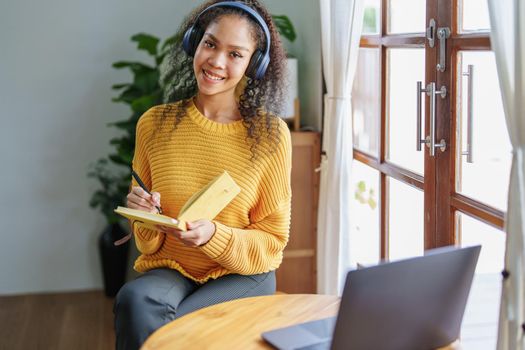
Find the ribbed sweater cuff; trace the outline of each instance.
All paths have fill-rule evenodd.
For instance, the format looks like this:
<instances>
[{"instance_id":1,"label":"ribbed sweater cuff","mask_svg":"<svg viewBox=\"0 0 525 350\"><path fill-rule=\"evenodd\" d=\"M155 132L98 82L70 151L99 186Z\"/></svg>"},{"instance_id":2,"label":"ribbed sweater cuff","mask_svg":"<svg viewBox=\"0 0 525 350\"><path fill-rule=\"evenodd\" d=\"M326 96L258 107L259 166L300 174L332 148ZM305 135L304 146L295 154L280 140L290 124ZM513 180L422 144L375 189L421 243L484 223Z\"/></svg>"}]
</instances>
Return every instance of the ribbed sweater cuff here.
<instances>
[{"instance_id":1,"label":"ribbed sweater cuff","mask_svg":"<svg viewBox=\"0 0 525 350\"><path fill-rule=\"evenodd\" d=\"M165 234L162 234L158 231L149 229L141 226L141 223L136 222L134 225L134 231L136 239L136 245L139 251L144 254L152 254L156 252L160 247L164 241L165 237Z\"/></svg>"},{"instance_id":2,"label":"ribbed sweater cuff","mask_svg":"<svg viewBox=\"0 0 525 350\"><path fill-rule=\"evenodd\" d=\"M230 244L232 237L232 232L231 228L216 221L212 221L215 225L216 229L214 234L210 240L200 248L206 255L213 259L217 258L222 255Z\"/></svg>"},{"instance_id":3,"label":"ribbed sweater cuff","mask_svg":"<svg viewBox=\"0 0 525 350\"><path fill-rule=\"evenodd\" d=\"M149 241L158 237L159 233L158 231L153 230L146 228L141 225L141 223L134 221L133 224L133 232L138 235L139 235L142 240Z\"/></svg>"}]
</instances>

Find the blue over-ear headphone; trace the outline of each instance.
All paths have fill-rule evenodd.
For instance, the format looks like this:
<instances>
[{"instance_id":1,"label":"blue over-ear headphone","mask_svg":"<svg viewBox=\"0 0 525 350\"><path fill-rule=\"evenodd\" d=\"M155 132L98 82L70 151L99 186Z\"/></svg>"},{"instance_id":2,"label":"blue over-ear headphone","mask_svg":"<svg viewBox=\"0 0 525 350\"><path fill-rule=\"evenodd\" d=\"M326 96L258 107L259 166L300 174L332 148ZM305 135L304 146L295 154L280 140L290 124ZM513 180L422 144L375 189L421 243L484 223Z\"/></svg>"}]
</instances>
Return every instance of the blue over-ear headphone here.
<instances>
[{"instance_id":1,"label":"blue over-ear headphone","mask_svg":"<svg viewBox=\"0 0 525 350\"><path fill-rule=\"evenodd\" d=\"M202 11L196 18L194 23L185 33L183 37L182 46L184 50L188 55L193 57L198 46L204 34L204 29L199 26L198 22L201 15L210 9L216 7L228 7L241 9L255 19L263 30L266 38L266 47L264 53L260 50L256 49L252 56L246 71L245 75L254 79L261 79L265 73L270 61L269 50L270 52L270 33L266 23L262 17L252 8L242 3L233 1L226 1L213 4Z\"/></svg>"}]
</instances>

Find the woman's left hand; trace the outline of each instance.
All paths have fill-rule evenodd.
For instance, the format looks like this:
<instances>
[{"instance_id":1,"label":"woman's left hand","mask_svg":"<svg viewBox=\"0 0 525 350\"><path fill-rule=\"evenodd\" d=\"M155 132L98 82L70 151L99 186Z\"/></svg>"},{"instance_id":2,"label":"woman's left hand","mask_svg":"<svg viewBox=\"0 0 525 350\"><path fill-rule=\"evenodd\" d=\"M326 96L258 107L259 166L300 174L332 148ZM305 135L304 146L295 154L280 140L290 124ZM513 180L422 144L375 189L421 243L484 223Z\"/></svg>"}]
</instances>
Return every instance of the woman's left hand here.
<instances>
[{"instance_id":1,"label":"woman's left hand","mask_svg":"<svg viewBox=\"0 0 525 350\"><path fill-rule=\"evenodd\" d=\"M175 228L165 226L161 225L157 225L157 228L161 231L174 236L180 240L186 245L191 247L195 247L203 245L207 243L215 233L215 224L209 220L205 219L201 219L196 221L186 223L187 227L187 231L182 231Z\"/></svg>"}]
</instances>

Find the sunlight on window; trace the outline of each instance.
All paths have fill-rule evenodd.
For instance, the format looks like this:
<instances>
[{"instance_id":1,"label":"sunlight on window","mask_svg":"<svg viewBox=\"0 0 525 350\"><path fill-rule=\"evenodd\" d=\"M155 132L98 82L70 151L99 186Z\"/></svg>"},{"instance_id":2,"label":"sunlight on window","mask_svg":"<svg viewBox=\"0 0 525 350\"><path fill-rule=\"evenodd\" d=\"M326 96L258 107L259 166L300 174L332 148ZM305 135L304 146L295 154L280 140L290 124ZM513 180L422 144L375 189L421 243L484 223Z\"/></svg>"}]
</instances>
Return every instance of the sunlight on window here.
<instances>
[{"instance_id":1,"label":"sunlight on window","mask_svg":"<svg viewBox=\"0 0 525 350\"><path fill-rule=\"evenodd\" d=\"M365 35L375 34L379 34L380 30L380 0L364 0L364 13L362 34Z\"/></svg>"},{"instance_id":2,"label":"sunlight on window","mask_svg":"<svg viewBox=\"0 0 525 350\"><path fill-rule=\"evenodd\" d=\"M425 17L426 9L426 2L421 0L389 0L388 9L388 33L396 34L401 33L417 33L426 31Z\"/></svg>"},{"instance_id":3,"label":"sunlight on window","mask_svg":"<svg viewBox=\"0 0 525 350\"><path fill-rule=\"evenodd\" d=\"M349 244L349 248L351 263L354 266L358 263L365 265L372 265L377 263L380 258L380 236L379 217L380 213L379 202L380 195L379 190L379 173L374 169L354 159L352 166L352 184L351 188L353 192L351 206L351 228Z\"/></svg>"},{"instance_id":4,"label":"sunlight on window","mask_svg":"<svg viewBox=\"0 0 525 350\"><path fill-rule=\"evenodd\" d=\"M387 159L401 166L420 174L424 174L424 151L416 151L416 107L417 103L416 96L417 81L425 82L425 53L423 49L389 49L387 53L388 61L388 69L387 104L386 108L387 116L387 134L388 138L387 145ZM426 97L421 95L422 107L422 130L425 130L424 115Z\"/></svg>"},{"instance_id":5,"label":"sunlight on window","mask_svg":"<svg viewBox=\"0 0 525 350\"><path fill-rule=\"evenodd\" d=\"M461 30L461 32L474 31L490 31L490 23L487 0L462 0L459 6L458 11L461 13L458 16L458 26Z\"/></svg>"},{"instance_id":6,"label":"sunlight on window","mask_svg":"<svg viewBox=\"0 0 525 350\"><path fill-rule=\"evenodd\" d=\"M468 348L477 349L495 349L501 290L501 272L504 266L505 240L505 233L468 216L458 212L456 216L458 223L457 239L461 246L481 245L482 246L474 278L465 312L461 334L462 343L469 344Z\"/></svg>"},{"instance_id":7,"label":"sunlight on window","mask_svg":"<svg viewBox=\"0 0 525 350\"><path fill-rule=\"evenodd\" d=\"M481 251L476 270L476 273L495 273L499 274L504 268L505 238L505 233L499 230L461 213L457 212L456 215L458 222L458 227L457 238L461 246L468 246L480 244L482 245Z\"/></svg>"},{"instance_id":8,"label":"sunlight on window","mask_svg":"<svg viewBox=\"0 0 525 350\"><path fill-rule=\"evenodd\" d=\"M380 72L379 68L380 53L379 49L360 48L355 78L353 85L352 98L353 128L354 135L353 139L355 148L377 157L379 148L379 133L380 107L381 103L380 96Z\"/></svg>"},{"instance_id":9,"label":"sunlight on window","mask_svg":"<svg viewBox=\"0 0 525 350\"><path fill-rule=\"evenodd\" d=\"M389 260L393 260L422 255L424 250L424 221L423 223L424 197L423 192L390 177L388 179L388 207L389 213L388 217L389 223Z\"/></svg>"},{"instance_id":10,"label":"sunlight on window","mask_svg":"<svg viewBox=\"0 0 525 350\"><path fill-rule=\"evenodd\" d=\"M485 51L461 51L458 55L458 90L459 95L457 101L461 104L457 107L458 115L458 125L460 148L458 146L457 176L459 180L456 187L456 191L504 211L507 209L507 197L511 163L512 149L507 131L495 61L493 52ZM460 154L467 151L468 110L467 106L468 92L468 77L462 77L460 72L467 72L467 65L473 65L473 121L472 125L473 137L472 153L473 157L473 163L467 163L467 157Z\"/></svg>"}]
</instances>

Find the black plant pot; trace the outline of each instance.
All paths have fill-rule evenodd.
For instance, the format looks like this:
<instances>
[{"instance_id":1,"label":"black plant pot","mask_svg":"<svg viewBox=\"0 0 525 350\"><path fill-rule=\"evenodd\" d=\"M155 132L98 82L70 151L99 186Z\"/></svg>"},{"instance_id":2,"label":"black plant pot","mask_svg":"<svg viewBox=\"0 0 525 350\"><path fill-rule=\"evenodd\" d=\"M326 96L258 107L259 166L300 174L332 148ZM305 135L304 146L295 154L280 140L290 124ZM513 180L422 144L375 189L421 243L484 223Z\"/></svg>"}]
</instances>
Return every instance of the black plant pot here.
<instances>
[{"instance_id":1,"label":"black plant pot","mask_svg":"<svg viewBox=\"0 0 525 350\"><path fill-rule=\"evenodd\" d=\"M109 297L114 297L125 282L128 263L129 241L119 246L115 246L114 242L121 238L123 238L126 234L119 224L115 223L116 224L109 224L100 235L99 240L99 248L102 265L105 295Z\"/></svg>"}]
</instances>

